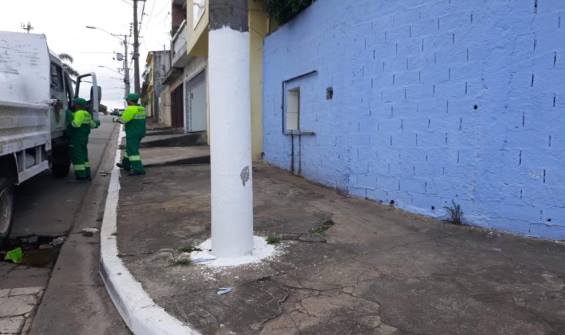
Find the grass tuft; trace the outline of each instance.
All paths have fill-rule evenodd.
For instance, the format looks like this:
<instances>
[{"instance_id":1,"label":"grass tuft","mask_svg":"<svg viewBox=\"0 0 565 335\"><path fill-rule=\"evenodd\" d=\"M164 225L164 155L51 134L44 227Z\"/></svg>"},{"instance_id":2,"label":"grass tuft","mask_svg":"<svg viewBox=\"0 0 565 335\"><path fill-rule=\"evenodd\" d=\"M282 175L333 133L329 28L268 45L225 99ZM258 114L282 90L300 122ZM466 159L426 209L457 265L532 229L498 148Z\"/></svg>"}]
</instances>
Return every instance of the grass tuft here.
<instances>
[{"instance_id":1,"label":"grass tuft","mask_svg":"<svg viewBox=\"0 0 565 335\"><path fill-rule=\"evenodd\" d=\"M188 266L192 264L192 262L190 258L188 257L184 257L180 258L177 258L173 259L172 264L174 266Z\"/></svg>"},{"instance_id":2,"label":"grass tuft","mask_svg":"<svg viewBox=\"0 0 565 335\"><path fill-rule=\"evenodd\" d=\"M335 224L332 219L328 219L319 225L311 229L310 232L315 235L320 235L322 234L335 225Z\"/></svg>"},{"instance_id":3,"label":"grass tuft","mask_svg":"<svg viewBox=\"0 0 565 335\"><path fill-rule=\"evenodd\" d=\"M178 248L177 247L177 251L181 253L190 253L196 251L202 251L201 249L193 246L182 246Z\"/></svg>"},{"instance_id":4,"label":"grass tuft","mask_svg":"<svg viewBox=\"0 0 565 335\"><path fill-rule=\"evenodd\" d=\"M282 239L282 237L278 235L274 234L270 235L266 238L266 240L267 244L272 245L276 245L281 243Z\"/></svg>"},{"instance_id":5,"label":"grass tuft","mask_svg":"<svg viewBox=\"0 0 565 335\"><path fill-rule=\"evenodd\" d=\"M459 225L463 224L462 219L464 213L461 208L461 206L453 201L452 202L452 207L446 206L444 208L448 213L449 217L448 221L455 225Z\"/></svg>"}]
</instances>

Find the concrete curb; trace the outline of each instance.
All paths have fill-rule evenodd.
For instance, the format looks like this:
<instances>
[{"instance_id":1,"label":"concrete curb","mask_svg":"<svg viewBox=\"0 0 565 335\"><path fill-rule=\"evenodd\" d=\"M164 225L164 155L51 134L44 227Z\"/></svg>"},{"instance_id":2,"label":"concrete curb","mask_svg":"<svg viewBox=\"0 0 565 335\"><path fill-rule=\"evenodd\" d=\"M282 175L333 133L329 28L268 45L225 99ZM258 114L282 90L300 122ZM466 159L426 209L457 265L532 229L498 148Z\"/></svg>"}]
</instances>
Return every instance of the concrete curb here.
<instances>
[{"instance_id":1,"label":"concrete curb","mask_svg":"<svg viewBox=\"0 0 565 335\"><path fill-rule=\"evenodd\" d=\"M210 163L210 156L200 156L198 157L194 157L182 159L171 160L162 162L154 163L150 163L144 164L144 167L159 167L166 166L189 165L209 165Z\"/></svg>"},{"instance_id":2,"label":"concrete curb","mask_svg":"<svg viewBox=\"0 0 565 335\"><path fill-rule=\"evenodd\" d=\"M142 285L132 275L118 256L117 235L117 214L120 185L119 180L121 171L114 165L111 176L110 184L106 201L104 216L101 229L101 237L100 274L110 297L124 321L132 332L137 335L178 335L182 334L191 335L199 335L199 333L167 313L164 309L157 305L143 289ZM122 125L118 139L118 146L124 136ZM116 150L115 163L120 161L120 151Z\"/></svg>"}]
</instances>

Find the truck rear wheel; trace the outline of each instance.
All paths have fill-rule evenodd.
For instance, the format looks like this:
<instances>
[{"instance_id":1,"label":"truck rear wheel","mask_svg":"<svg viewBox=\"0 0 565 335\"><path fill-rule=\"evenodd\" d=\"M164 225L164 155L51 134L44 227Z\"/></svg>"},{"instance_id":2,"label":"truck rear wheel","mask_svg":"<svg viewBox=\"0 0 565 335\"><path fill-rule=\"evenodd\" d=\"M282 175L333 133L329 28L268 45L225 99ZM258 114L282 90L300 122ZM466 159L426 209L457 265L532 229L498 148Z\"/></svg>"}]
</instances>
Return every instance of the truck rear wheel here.
<instances>
[{"instance_id":1,"label":"truck rear wheel","mask_svg":"<svg viewBox=\"0 0 565 335\"><path fill-rule=\"evenodd\" d=\"M67 176L69 174L71 161L70 158L68 147L67 145L59 144L60 145L54 146L52 155L51 168L54 176L58 178L62 178Z\"/></svg>"},{"instance_id":2,"label":"truck rear wheel","mask_svg":"<svg viewBox=\"0 0 565 335\"><path fill-rule=\"evenodd\" d=\"M13 216L14 204L14 197L13 186L9 180L0 180L0 246L3 246L4 242L7 238L10 231Z\"/></svg>"}]
</instances>

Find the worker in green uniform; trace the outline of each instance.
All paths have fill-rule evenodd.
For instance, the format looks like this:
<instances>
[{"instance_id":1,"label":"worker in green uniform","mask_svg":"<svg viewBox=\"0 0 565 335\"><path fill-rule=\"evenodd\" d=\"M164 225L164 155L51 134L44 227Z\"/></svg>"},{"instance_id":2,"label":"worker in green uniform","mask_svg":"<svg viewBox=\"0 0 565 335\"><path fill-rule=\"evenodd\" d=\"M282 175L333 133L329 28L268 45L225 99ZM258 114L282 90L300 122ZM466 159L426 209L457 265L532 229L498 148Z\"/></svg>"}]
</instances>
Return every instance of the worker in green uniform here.
<instances>
[{"instance_id":1,"label":"worker in green uniform","mask_svg":"<svg viewBox=\"0 0 565 335\"><path fill-rule=\"evenodd\" d=\"M125 125L126 139L126 152L123 157L122 162L117 164L117 166L128 171L130 175L141 175L146 174L142 163L139 149L141 141L145 135L146 131L146 119L147 115L143 106L139 105L140 96L135 93L129 93L125 99L128 106L117 121Z\"/></svg>"},{"instance_id":2,"label":"worker in green uniform","mask_svg":"<svg viewBox=\"0 0 565 335\"><path fill-rule=\"evenodd\" d=\"M91 180L91 176L90 165L88 157L88 139L92 128L96 128L98 125L93 119L91 114L87 110L88 103L85 99L79 98L75 98L73 101L73 110L74 110L68 119L67 131L70 141L71 158L77 180Z\"/></svg>"}]
</instances>

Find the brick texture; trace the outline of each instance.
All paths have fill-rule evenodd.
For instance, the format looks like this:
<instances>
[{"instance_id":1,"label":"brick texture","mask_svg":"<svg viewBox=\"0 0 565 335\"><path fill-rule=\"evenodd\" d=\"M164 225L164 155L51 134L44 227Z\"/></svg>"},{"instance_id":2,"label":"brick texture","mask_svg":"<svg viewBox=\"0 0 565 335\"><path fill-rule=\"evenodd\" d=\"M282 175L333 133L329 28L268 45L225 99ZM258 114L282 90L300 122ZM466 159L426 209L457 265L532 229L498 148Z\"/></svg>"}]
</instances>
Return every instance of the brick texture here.
<instances>
[{"instance_id":1,"label":"brick texture","mask_svg":"<svg viewBox=\"0 0 565 335\"><path fill-rule=\"evenodd\" d=\"M402 1L362 0L352 2L325 0L316 2L297 18L268 37L265 44L264 105L264 140L265 160L288 170L291 166L292 138L282 132L282 81L316 69L316 74L292 82L293 87L301 87L301 130L315 132L316 136L294 137L294 164L305 177L357 196L394 204L409 211L437 217L446 216L444 208L454 202L461 204L467 223L548 239L565 239L565 47L565 2L558 0L471 1L461 0L406 0ZM326 99L327 87L333 88L333 100Z\"/></svg>"}]
</instances>

